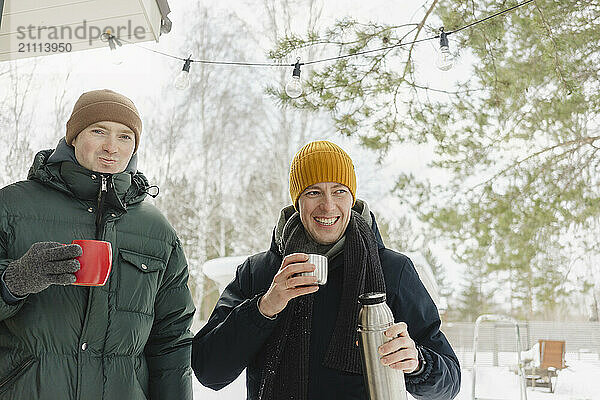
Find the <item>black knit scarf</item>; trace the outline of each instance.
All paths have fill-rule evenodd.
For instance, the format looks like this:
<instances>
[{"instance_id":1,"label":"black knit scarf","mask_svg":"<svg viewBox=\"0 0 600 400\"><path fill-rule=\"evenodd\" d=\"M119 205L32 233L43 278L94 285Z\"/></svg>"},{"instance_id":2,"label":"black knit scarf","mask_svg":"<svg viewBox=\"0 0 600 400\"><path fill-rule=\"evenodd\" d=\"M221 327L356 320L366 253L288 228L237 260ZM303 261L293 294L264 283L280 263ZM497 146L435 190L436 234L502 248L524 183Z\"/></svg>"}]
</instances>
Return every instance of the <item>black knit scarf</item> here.
<instances>
[{"instance_id":1,"label":"black knit scarf","mask_svg":"<svg viewBox=\"0 0 600 400\"><path fill-rule=\"evenodd\" d=\"M358 296L363 293L374 292L385 292L385 285L375 237L371 229L362 217L353 210L345 233L343 283L342 295L334 329L323 362L324 366L346 372L362 373L360 350L356 345L357 338L357 325L359 309ZM263 400L279 400L284 399L307 400L308 393L310 336L314 295L308 294L291 300L279 316L279 323L255 360L262 371L259 398ZM295 213L287 222L282 235L282 253L284 257L295 252L318 252L324 248L317 244L308 237L300 220L299 214Z\"/></svg>"}]
</instances>

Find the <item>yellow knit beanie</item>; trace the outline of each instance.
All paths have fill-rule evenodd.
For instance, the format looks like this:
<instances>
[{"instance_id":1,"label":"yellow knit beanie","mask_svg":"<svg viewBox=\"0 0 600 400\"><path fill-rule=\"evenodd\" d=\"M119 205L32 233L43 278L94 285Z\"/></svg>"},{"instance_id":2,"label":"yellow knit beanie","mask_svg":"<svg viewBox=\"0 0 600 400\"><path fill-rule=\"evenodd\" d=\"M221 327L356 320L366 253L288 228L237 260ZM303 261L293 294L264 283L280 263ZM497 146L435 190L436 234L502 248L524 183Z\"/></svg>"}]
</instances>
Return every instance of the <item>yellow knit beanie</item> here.
<instances>
[{"instance_id":1,"label":"yellow knit beanie","mask_svg":"<svg viewBox=\"0 0 600 400\"><path fill-rule=\"evenodd\" d=\"M317 183L326 182L333 182L345 185L350 191L353 197L353 204L356 199L356 178L354 168L352 161L346 152L335 144L328 141L315 141L305 145L297 152L292 161L290 169L289 188L293 206L297 209L297 201L302 192L309 186Z\"/></svg>"}]
</instances>

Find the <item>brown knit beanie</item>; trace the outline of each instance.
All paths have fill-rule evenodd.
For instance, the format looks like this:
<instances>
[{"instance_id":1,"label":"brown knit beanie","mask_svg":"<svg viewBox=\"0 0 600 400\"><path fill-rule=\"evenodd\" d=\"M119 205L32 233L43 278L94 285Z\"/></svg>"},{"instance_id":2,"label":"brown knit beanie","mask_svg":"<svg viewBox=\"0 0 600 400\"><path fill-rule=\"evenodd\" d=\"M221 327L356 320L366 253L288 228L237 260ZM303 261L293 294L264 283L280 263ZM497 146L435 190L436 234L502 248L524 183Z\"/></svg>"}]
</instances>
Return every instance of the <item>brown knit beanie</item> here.
<instances>
[{"instance_id":1,"label":"brown knit beanie","mask_svg":"<svg viewBox=\"0 0 600 400\"><path fill-rule=\"evenodd\" d=\"M125 96L110 90L96 90L84 93L79 98L75 104L73 111L67 123L65 140L67 144L72 145L72 142L79 133L92 124L102 121L110 121L120 123L130 128L135 133L135 144L134 153L137 152L142 128L142 122L138 112L135 106L131 100Z\"/></svg>"},{"instance_id":2,"label":"brown knit beanie","mask_svg":"<svg viewBox=\"0 0 600 400\"><path fill-rule=\"evenodd\" d=\"M308 144L303 147L297 152L292 161L290 169L289 188L293 205L297 210L297 201L302 192L309 186L317 183L326 182L335 182L345 185L350 191L353 197L354 203L356 200L356 178L353 163L347 153L335 144L328 141L316 141Z\"/></svg>"}]
</instances>

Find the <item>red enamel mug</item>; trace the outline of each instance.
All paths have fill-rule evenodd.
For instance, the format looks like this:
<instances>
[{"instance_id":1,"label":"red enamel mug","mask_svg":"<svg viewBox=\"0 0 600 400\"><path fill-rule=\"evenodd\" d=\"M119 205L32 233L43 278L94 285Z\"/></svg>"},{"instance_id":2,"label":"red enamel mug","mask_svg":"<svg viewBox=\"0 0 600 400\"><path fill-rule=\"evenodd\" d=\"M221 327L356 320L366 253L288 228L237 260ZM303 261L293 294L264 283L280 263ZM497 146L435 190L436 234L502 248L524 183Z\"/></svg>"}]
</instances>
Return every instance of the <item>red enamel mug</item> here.
<instances>
[{"instance_id":1,"label":"red enamel mug","mask_svg":"<svg viewBox=\"0 0 600 400\"><path fill-rule=\"evenodd\" d=\"M95 240L73 240L71 244L78 244L82 249L82 255L76 258L80 264L80 270L75 273L76 281L73 285L92 286L102 286L106 283L112 267L112 248L110 242Z\"/></svg>"}]
</instances>

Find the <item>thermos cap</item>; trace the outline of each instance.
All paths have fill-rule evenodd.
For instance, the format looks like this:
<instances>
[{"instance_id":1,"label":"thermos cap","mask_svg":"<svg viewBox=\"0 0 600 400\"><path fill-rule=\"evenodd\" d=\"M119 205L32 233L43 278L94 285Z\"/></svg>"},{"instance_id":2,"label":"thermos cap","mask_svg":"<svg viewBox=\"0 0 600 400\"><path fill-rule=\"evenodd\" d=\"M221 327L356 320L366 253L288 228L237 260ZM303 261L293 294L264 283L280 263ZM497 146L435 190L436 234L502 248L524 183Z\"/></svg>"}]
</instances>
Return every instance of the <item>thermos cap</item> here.
<instances>
[{"instance_id":1,"label":"thermos cap","mask_svg":"<svg viewBox=\"0 0 600 400\"><path fill-rule=\"evenodd\" d=\"M370 292L372 293L367 293L360 295L358 299L359 299L360 304L365 305L373 305L383 303L386 301L386 294L381 292Z\"/></svg>"}]
</instances>

